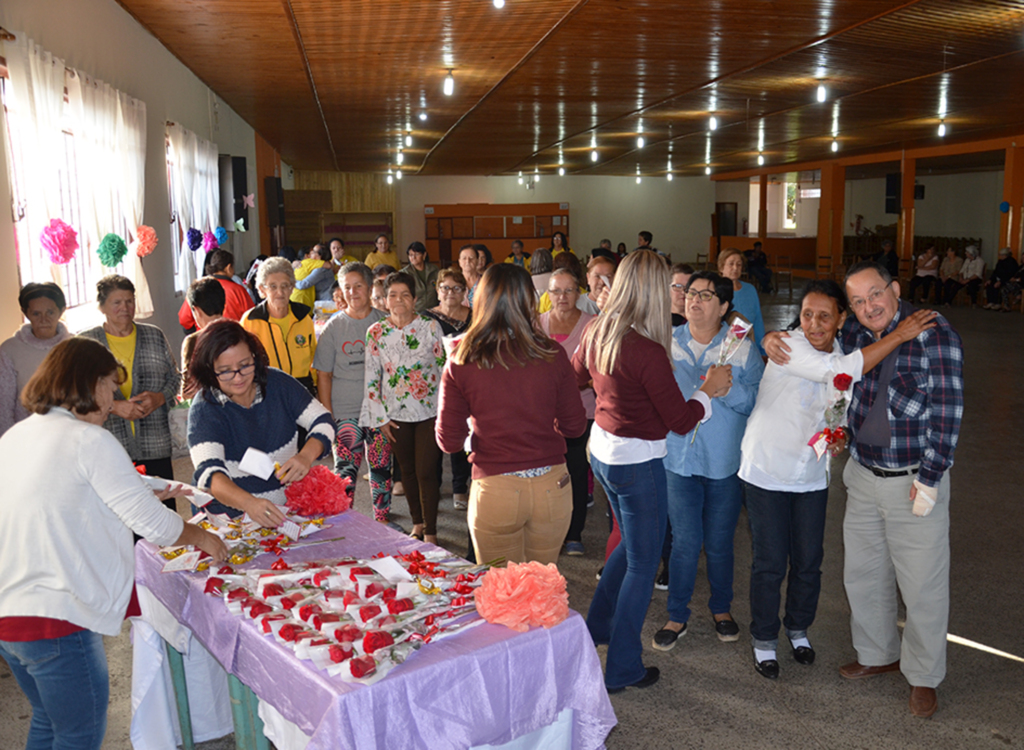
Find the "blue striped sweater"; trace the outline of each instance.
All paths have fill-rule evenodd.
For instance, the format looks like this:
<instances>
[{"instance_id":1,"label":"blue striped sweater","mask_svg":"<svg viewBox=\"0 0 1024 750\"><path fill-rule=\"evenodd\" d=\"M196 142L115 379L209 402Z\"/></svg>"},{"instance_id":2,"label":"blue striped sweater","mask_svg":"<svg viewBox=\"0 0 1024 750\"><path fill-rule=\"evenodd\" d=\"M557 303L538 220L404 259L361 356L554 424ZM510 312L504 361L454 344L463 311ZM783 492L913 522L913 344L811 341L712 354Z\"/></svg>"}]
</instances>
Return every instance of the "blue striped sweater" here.
<instances>
[{"instance_id":1,"label":"blue striped sweater","mask_svg":"<svg viewBox=\"0 0 1024 750\"><path fill-rule=\"evenodd\" d=\"M322 457L330 452L335 430L330 414L298 381L278 369L269 368L266 390L258 394L248 409L231 401L218 390L211 402L202 391L193 400L188 417L188 443L195 470L194 485L207 491L216 472L224 473L242 489L254 495L282 505L286 500L283 486L274 475L267 480L242 472L238 465L249 446L264 452L281 465L299 451L299 427L308 431L307 439L317 439L323 443ZM207 511L239 516L241 512L214 501L207 506Z\"/></svg>"}]
</instances>

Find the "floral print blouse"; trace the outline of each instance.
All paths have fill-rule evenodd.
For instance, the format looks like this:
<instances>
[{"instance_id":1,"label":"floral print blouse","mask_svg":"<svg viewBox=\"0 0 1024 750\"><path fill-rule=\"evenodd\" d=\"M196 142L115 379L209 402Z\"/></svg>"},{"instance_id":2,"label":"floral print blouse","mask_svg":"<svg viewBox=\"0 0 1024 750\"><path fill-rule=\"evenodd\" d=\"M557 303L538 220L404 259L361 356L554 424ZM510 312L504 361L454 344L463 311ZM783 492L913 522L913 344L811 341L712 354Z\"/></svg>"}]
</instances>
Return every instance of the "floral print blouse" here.
<instances>
[{"instance_id":1,"label":"floral print blouse","mask_svg":"<svg viewBox=\"0 0 1024 750\"><path fill-rule=\"evenodd\" d=\"M392 420L403 422L419 422L435 417L437 412L437 395L446 359L442 342L442 332L439 322L421 314L403 328L397 328L387 319L376 322L367 330L365 358L365 390L359 424L365 427L378 428Z\"/></svg>"}]
</instances>

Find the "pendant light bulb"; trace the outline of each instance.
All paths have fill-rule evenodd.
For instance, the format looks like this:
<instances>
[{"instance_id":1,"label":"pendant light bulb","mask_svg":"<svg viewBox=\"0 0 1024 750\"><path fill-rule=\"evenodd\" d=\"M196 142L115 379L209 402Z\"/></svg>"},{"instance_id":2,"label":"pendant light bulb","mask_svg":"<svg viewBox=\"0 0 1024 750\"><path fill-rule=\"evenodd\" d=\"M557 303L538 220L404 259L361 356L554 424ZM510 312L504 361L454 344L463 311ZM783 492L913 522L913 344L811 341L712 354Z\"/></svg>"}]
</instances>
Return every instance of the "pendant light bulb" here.
<instances>
[{"instance_id":1,"label":"pendant light bulb","mask_svg":"<svg viewBox=\"0 0 1024 750\"><path fill-rule=\"evenodd\" d=\"M599 157L596 149L591 151L591 157L590 157L592 162L597 162Z\"/></svg>"},{"instance_id":2,"label":"pendant light bulb","mask_svg":"<svg viewBox=\"0 0 1024 750\"><path fill-rule=\"evenodd\" d=\"M405 146L410 148L413 144L413 138L411 133L407 133L405 137Z\"/></svg>"},{"instance_id":3,"label":"pendant light bulb","mask_svg":"<svg viewBox=\"0 0 1024 750\"><path fill-rule=\"evenodd\" d=\"M493 0L493 4L496 9L502 9L505 5L505 0Z\"/></svg>"},{"instance_id":4,"label":"pendant light bulb","mask_svg":"<svg viewBox=\"0 0 1024 750\"><path fill-rule=\"evenodd\" d=\"M824 85L820 85L817 87L816 98L819 103L825 102L827 98L827 90Z\"/></svg>"},{"instance_id":5,"label":"pendant light bulb","mask_svg":"<svg viewBox=\"0 0 1024 750\"><path fill-rule=\"evenodd\" d=\"M521 185L525 182L524 181L522 171L519 171L518 176L518 184Z\"/></svg>"},{"instance_id":6,"label":"pendant light bulb","mask_svg":"<svg viewBox=\"0 0 1024 750\"><path fill-rule=\"evenodd\" d=\"M425 121L427 120L427 116L426 112L421 112L417 115L420 121Z\"/></svg>"},{"instance_id":7,"label":"pendant light bulb","mask_svg":"<svg viewBox=\"0 0 1024 750\"><path fill-rule=\"evenodd\" d=\"M399 169L396 172L395 177L398 181L402 179L402 171L403 170Z\"/></svg>"},{"instance_id":8,"label":"pendant light bulb","mask_svg":"<svg viewBox=\"0 0 1024 750\"><path fill-rule=\"evenodd\" d=\"M765 162L765 160L763 154L759 154L757 158L757 163L759 166L763 166Z\"/></svg>"},{"instance_id":9,"label":"pendant light bulb","mask_svg":"<svg viewBox=\"0 0 1024 750\"><path fill-rule=\"evenodd\" d=\"M394 179L392 174L388 173L386 180L388 185L394 184L393 183Z\"/></svg>"},{"instance_id":10,"label":"pendant light bulb","mask_svg":"<svg viewBox=\"0 0 1024 750\"><path fill-rule=\"evenodd\" d=\"M404 155L401 149L399 149L396 156L396 163L400 165L403 164L404 160Z\"/></svg>"},{"instance_id":11,"label":"pendant light bulb","mask_svg":"<svg viewBox=\"0 0 1024 750\"><path fill-rule=\"evenodd\" d=\"M450 68L448 74L444 79L443 90L444 95L451 96L454 92L454 83L455 83L452 71Z\"/></svg>"},{"instance_id":12,"label":"pendant light bulb","mask_svg":"<svg viewBox=\"0 0 1024 750\"><path fill-rule=\"evenodd\" d=\"M641 177L642 176L638 175L636 177L636 184L641 184Z\"/></svg>"},{"instance_id":13,"label":"pendant light bulb","mask_svg":"<svg viewBox=\"0 0 1024 750\"><path fill-rule=\"evenodd\" d=\"M706 166L705 171L705 175L711 175L711 173L712 171L710 166Z\"/></svg>"},{"instance_id":14,"label":"pendant light bulb","mask_svg":"<svg viewBox=\"0 0 1024 750\"><path fill-rule=\"evenodd\" d=\"M638 136L638 137L636 141L636 145L638 149L642 149L645 145L645 139L642 135Z\"/></svg>"},{"instance_id":15,"label":"pendant light bulb","mask_svg":"<svg viewBox=\"0 0 1024 750\"><path fill-rule=\"evenodd\" d=\"M709 130L713 131L717 129L718 123L717 117L711 115L709 122Z\"/></svg>"},{"instance_id":16,"label":"pendant light bulb","mask_svg":"<svg viewBox=\"0 0 1024 750\"><path fill-rule=\"evenodd\" d=\"M559 176L563 176L565 175L565 171L564 167L559 167L558 172Z\"/></svg>"},{"instance_id":17,"label":"pendant light bulb","mask_svg":"<svg viewBox=\"0 0 1024 750\"><path fill-rule=\"evenodd\" d=\"M938 129L938 133L939 137L944 137L946 134L946 125L944 122L940 122Z\"/></svg>"},{"instance_id":18,"label":"pendant light bulb","mask_svg":"<svg viewBox=\"0 0 1024 750\"><path fill-rule=\"evenodd\" d=\"M831 144L831 151L836 153L839 149L839 145L837 140L835 139L834 138Z\"/></svg>"},{"instance_id":19,"label":"pendant light bulb","mask_svg":"<svg viewBox=\"0 0 1024 750\"><path fill-rule=\"evenodd\" d=\"M672 172L671 171L667 173L666 177L668 181L673 181L674 177Z\"/></svg>"}]
</instances>

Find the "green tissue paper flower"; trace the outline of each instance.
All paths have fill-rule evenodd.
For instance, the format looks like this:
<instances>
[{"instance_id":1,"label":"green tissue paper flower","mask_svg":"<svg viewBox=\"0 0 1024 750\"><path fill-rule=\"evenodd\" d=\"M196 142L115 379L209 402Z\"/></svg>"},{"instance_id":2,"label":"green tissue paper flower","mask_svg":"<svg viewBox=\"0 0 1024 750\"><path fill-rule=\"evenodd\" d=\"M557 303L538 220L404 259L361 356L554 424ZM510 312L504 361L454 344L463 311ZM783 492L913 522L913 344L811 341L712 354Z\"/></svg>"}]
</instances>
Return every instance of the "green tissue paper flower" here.
<instances>
[{"instance_id":1,"label":"green tissue paper flower","mask_svg":"<svg viewBox=\"0 0 1024 750\"><path fill-rule=\"evenodd\" d=\"M113 233L108 233L101 241L97 249L98 256L103 266L110 268L116 267L121 261L127 253L128 248L124 240L119 236Z\"/></svg>"}]
</instances>

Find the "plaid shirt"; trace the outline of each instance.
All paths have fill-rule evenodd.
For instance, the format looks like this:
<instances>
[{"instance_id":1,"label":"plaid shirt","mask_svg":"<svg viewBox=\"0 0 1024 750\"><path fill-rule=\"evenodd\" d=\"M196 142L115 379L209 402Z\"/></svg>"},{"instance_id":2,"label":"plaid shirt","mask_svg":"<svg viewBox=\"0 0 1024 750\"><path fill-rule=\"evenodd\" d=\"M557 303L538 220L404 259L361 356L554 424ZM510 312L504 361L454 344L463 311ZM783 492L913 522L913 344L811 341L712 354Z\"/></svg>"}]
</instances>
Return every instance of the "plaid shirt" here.
<instances>
[{"instance_id":1,"label":"plaid shirt","mask_svg":"<svg viewBox=\"0 0 1024 750\"><path fill-rule=\"evenodd\" d=\"M890 444L886 449L857 443L857 431L863 423L876 394L881 366L874 367L853 388L848 417L852 435L850 449L852 457L862 465L891 470L920 464L918 477L922 484L933 487L938 485L943 475L952 465L963 409L963 353L961 339L942 315L935 317L936 326L899 348L893 377L888 390L888 416L891 433ZM846 353L875 342L874 335L851 315L841 333L841 344ZM882 335L892 332L901 318L914 310L905 303L901 303L900 309Z\"/></svg>"}]
</instances>

